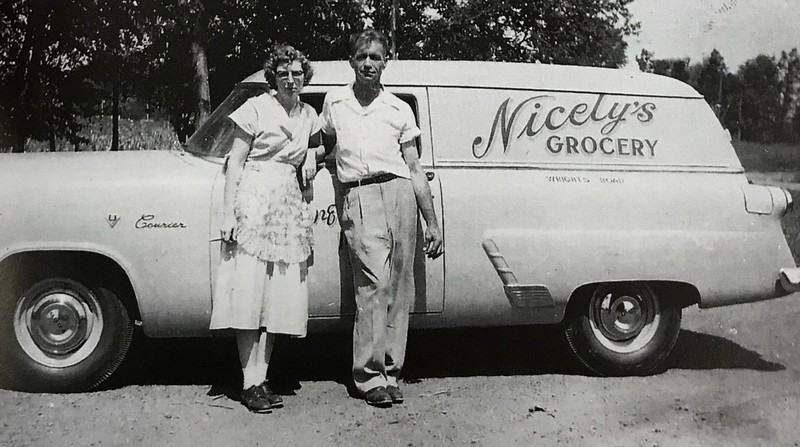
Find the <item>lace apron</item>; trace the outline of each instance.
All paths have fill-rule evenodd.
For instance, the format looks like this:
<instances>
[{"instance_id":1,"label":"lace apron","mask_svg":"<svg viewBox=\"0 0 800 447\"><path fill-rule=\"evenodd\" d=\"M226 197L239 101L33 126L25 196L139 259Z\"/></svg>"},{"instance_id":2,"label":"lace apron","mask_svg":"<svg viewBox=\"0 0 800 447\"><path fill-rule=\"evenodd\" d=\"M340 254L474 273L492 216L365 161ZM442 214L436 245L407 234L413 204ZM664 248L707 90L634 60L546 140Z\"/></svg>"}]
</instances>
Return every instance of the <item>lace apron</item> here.
<instances>
[{"instance_id":1,"label":"lace apron","mask_svg":"<svg viewBox=\"0 0 800 447\"><path fill-rule=\"evenodd\" d=\"M293 165L279 162L247 160L235 196L234 210L237 221L235 232L236 244L222 244L222 259L219 267L214 297L210 329L253 329L266 328L268 332L305 336L308 310L307 271L312 249L313 235L312 231L313 217L307 204L303 200L296 176L296 169Z\"/></svg>"}]
</instances>

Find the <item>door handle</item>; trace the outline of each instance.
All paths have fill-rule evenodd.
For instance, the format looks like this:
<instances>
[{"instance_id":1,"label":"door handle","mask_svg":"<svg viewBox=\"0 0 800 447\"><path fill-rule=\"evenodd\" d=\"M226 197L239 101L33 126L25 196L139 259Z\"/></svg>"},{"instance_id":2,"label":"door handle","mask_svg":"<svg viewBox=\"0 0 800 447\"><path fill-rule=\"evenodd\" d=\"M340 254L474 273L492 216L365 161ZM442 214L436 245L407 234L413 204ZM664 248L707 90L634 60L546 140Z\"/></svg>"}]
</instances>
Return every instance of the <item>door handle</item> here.
<instances>
[{"instance_id":1,"label":"door handle","mask_svg":"<svg viewBox=\"0 0 800 447\"><path fill-rule=\"evenodd\" d=\"M435 176L435 173L430 171L425 173L427 180L430 181L434 180Z\"/></svg>"}]
</instances>

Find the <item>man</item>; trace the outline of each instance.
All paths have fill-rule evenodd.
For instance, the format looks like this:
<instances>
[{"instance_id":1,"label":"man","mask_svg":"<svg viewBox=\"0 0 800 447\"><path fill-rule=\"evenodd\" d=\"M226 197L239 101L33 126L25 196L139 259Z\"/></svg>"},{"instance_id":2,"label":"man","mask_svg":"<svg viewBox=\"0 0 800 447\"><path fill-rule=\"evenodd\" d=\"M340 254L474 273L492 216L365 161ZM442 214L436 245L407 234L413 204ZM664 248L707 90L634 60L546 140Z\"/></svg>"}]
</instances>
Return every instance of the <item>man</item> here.
<instances>
[{"instance_id":1,"label":"man","mask_svg":"<svg viewBox=\"0 0 800 447\"><path fill-rule=\"evenodd\" d=\"M410 307L414 300L415 291L413 274L418 216L419 209L426 222L424 251L429 258L436 258L443 253L442 234L435 215L430 188L420 164L416 138L421 134L410 107L394 95L383 90L380 77L387 64L388 42L384 34L374 30L365 30L352 41L350 64L355 74L355 81L350 85L329 92L326 96L321 117L323 136L327 149L334 147L341 203L339 218L346 237L353 274L357 312L353 340L353 376L356 387L368 404L383 407L404 401L398 385L398 379L404 360Z\"/></svg>"}]
</instances>

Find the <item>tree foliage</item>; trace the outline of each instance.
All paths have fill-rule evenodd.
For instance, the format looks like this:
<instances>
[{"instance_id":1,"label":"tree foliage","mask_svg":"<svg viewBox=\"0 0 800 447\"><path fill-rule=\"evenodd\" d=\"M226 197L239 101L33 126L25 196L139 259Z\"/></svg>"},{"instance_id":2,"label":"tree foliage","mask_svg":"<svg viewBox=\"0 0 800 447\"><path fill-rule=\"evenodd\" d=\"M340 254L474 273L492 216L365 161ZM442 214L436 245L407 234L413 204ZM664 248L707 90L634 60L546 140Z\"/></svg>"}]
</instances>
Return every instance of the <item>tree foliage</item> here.
<instances>
[{"instance_id":1,"label":"tree foliage","mask_svg":"<svg viewBox=\"0 0 800 447\"><path fill-rule=\"evenodd\" d=\"M492 0L399 0L400 10L398 37L398 55L403 59L482 60L551 63L617 67L625 63L625 44L623 37L637 32L639 24L633 23L627 5L633 0L512 0L500 2ZM366 3L376 12L372 15L376 27L388 30L390 26L391 0L372 0Z\"/></svg>"}]
</instances>

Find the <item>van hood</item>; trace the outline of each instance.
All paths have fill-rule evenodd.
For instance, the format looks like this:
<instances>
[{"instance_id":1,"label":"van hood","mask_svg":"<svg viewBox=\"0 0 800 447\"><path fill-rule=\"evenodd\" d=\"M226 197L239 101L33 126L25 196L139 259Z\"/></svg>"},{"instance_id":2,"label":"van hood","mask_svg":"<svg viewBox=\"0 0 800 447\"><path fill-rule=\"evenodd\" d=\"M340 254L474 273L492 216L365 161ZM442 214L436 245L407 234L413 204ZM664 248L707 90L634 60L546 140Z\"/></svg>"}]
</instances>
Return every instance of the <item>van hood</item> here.
<instances>
[{"instance_id":1,"label":"van hood","mask_svg":"<svg viewBox=\"0 0 800 447\"><path fill-rule=\"evenodd\" d=\"M213 164L186 153L175 151L125 151L121 152L77 152L0 154L0 184L7 185L13 190L34 188L39 191L48 184L65 186L72 183L91 184L128 184L132 182L139 184L148 179L158 180L174 179L194 167L202 165L213 166ZM1 194L7 193L10 189L4 187Z\"/></svg>"}]
</instances>

